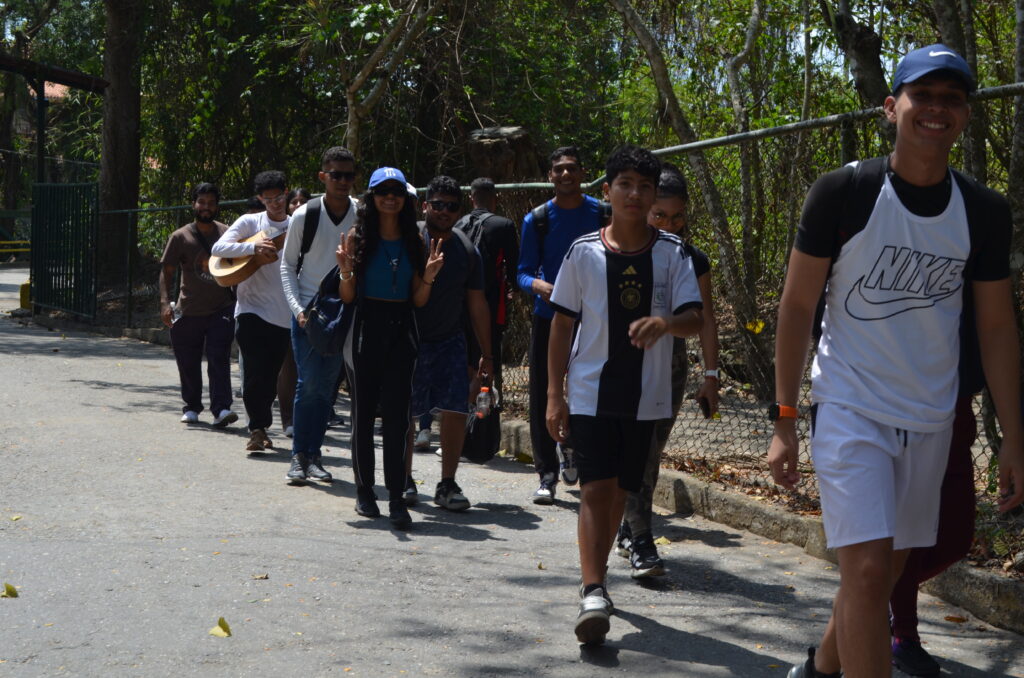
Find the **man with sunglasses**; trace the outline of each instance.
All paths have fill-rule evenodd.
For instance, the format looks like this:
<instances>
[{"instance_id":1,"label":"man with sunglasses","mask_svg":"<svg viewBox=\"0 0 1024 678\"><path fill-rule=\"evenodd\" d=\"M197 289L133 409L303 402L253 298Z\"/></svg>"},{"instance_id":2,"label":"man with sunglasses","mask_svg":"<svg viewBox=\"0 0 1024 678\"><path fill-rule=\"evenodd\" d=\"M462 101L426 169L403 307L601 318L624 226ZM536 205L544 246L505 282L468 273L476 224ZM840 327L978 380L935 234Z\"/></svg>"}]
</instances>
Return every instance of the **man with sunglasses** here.
<instances>
[{"instance_id":1,"label":"man with sunglasses","mask_svg":"<svg viewBox=\"0 0 1024 678\"><path fill-rule=\"evenodd\" d=\"M292 314L291 339L298 375L293 413L293 434L292 462L286 478L290 484L304 484L308 477L330 483L333 476L322 467L321 450L342 365L342 355L322 355L312 348L305 333L305 307L316 293L323 278L336 264L335 250L355 221L356 201L349 196L356 174L355 158L348 149L337 146L326 150L322 157L319 178L324 186L324 196L310 200L292 214L281 261L281 272L284 294ZM315 229L315 234L304 253L306 229Z\"/></svg>"},{"instance_id":2,"label":"man with sunglasses","mask_svg":"<svg viewBox=\"0 0 1024 678\"><path fill-rule=\"evenodd\" d=\"M468 315L481 351L478 367L481 378L486 381L493 372L489 311L483 289L483 265L479 253L462 231L453 228L461 213L461 189L455 180L447 176L437 176L427 184L424 206L425 220L421 232L428 252L433 240L440 240L444 264L433 282L428 303L415 311L420 340L418 359L413 379L411 413L415 419L426 413L440 413L440 439L442 454L441 480L436 487L434 503L448 510L461 511L468 509L470 504L455 481L455 476L464 443L470 379L466 341L463 326L463 315ZM411 448L407 454L406 504L416 502L416 488L411 475Z\"/></svg>"},{"instance_id":3,"label":"man with sunglasses","mask_svg":"<svg viewBox=\"0 0 1024 678\"><path fill-rule=\"evenodd\" d=\"M290 337L291 314L284 295L279 267L266 265L278 261L278 249L274 239L284 235L288 228L286 179L281 171L272 170L259 173L254 180L256 196L266 210L241 215L212 247L212 255L226 258L253 257L260 267L247 279L238 284L235 312L235 334L241 357L247 368L243 374L243 400L249 421L250 438L246 447L250 455L274 447L265 430L272 424L272 405L276 395L277 376L283 363ZM255 242L242 242L262 232L264 237Z\"/></svg>"}]
</instances>

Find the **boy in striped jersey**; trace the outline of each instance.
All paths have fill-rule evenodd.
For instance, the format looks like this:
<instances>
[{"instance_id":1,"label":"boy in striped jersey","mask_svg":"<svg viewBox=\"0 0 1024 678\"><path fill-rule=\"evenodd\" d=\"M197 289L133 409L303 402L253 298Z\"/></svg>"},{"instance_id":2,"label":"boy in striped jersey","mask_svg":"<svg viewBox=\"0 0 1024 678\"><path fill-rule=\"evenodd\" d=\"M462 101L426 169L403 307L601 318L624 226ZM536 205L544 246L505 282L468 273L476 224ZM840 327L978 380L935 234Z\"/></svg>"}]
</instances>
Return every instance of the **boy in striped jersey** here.
<instances>
[{"instance_id":1,"label":"boy in striped jersey","mask_svg":"<svg viewBox=\"0 0 1024 678\"><path fill-rule=\"evenodd\" d=\"M577 238L566 253L550 299L554 311L548 355L549 382L546 421L549 433L558 442L572 441L580 472L581 496L578 529L582 578L580 607L575 630L581 644L603 643L613 609L605 584L608 556L623 513L626 492L639 490L656 420L671 416L671 342L666 335L687 336L698 333L702 326L701 299L691 260L677 237L647 225L647 215L655 199L661 164L648 150L625 145L614 152L607 161L604 197L612 206L612 222L600 231ZM570 349L573 323L580 321L577 335ZM567 366L569 402L564 396Z\"/></svg>"}]
</instances>

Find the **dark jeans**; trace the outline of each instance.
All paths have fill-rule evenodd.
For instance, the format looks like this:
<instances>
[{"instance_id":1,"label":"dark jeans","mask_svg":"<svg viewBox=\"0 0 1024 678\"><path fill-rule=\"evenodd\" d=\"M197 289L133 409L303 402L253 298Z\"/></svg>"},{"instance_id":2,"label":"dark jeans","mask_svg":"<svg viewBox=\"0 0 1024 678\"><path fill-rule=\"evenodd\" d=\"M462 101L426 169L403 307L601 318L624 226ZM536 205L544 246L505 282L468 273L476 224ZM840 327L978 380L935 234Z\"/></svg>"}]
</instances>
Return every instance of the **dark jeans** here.
<instances>
[{"instance_id":1,"label":"dark jeans","mask_svg":"<svg viewBox=\"0 0 1024 678\"><path fill-rule=\"evenodd\" d=\"M890 601L890 607L893 636L904 640L919 641L917 607L918 590L921 583L937 575L963 558L968 552L973 541L975 518L975 503L974 470L971 449L977 435L977 425L972 406L972 398L958 398L950 448L950 455L942 485L937 538L934 546L912 549L900 578L895 585Z\"/></svg>"},{"instance_id":2,"label":"dark jeans","mask_svg":"<svg viewBox=\"0 0 1024 678\"><path fill-rule=\"evenodd\" d=\"M353 469L357 488L372 488L375 480L374 422L379 406L382 429L382 456L385 485L391 499L400 499L406 483L405 460L410 423L410 402L417 351L417 336L411 307L407 303L381 301L363 298L359 303L345 352L345 363L351 395Z\"/></svg>"},{"instance_id":3,"label":"dark jeans","mask_svg":"<svg viewBox=\"0 0 1024 678\"><path fill-rule=\"evenodd\" d=\"M277 380L277 394L280 412L282 430L292 425L294 400L297 380L297 371L290 339L289 339L284 359Z\"/></svg>"},{"instance_id":4,"label":"dark jeans","mask_svg":"<svg viewBox=\"0 0 1024 678\"><path fill-rule=\"evenodd\" d=\"M249 420L248 427L250 431L269 428L272 423L272 406L277 394L277 380L290 338L290 330L269 323L254 313L244 313L237 316L235 336L246 365L243 386L243 400Z\"/></svg>"},{"instance_id":5,"label":"dark jeans","mask_svg":"<svg viewBox=\"0 0 1024 678\"><path fill-rule=\"evenodd\" d=\"M559 465L555 449L555 442L547 431L546 418L548 375L547 357L551 320L533 314L532 321L529 354L529 413L530 433L535 468L542 481L554 481L558 478Z\"/></svg>"},{"instance_id":6,"label":"dark jeans","mask_svg":"<svg viewBox=\"0 0 1024 678\"><path fill-rule=\"evenodd\" d=\"M174 321L170 329L171 342L178 368L184 405L182 411L203 412L202 397L202 358L205 352L207 362L207 374L209 383L210 409L216 415L223 411L231 408L232 402L230 379L230 348L234 335L233 309L229 307L210 315L202 316L183 316Z\"/></svg>"}]
</instances>

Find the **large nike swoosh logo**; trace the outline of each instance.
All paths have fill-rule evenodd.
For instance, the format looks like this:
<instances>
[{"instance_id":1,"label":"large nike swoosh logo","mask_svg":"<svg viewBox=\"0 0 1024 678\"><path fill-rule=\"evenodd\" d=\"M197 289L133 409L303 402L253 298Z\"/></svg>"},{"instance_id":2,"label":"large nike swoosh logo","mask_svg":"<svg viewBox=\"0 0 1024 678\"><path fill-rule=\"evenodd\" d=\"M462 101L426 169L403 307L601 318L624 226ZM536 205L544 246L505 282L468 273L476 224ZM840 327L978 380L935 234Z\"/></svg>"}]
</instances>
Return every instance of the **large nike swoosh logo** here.
<instances>
[{"instance_id":1,"label":"large nike swoosh logo","mask_svg":"<svg viewBox=\"0 0 1024 678\"><path fill-rule=\"evenodd\" d=\"M931 307L940 301L950 297L961 289L960 284L954 289L931 296L914 296L892 297L881 300L873 300L865 297L862 287L863 277L854 284L846 299L845 306L848 313L855 318L866 321L886 319L911 310Z\"/></svg>"},{"instance_id":2,"label":"large nike swoosh logo","mask_svg":"<svg viewBox=\"0 0 1024 678\"><path fill-rule=\"evenodd\" d=\"M943 56L941 55L958 56L954 53L949 51L929 51L929 56L932 57Z\"/></svg>"}]
</instances>

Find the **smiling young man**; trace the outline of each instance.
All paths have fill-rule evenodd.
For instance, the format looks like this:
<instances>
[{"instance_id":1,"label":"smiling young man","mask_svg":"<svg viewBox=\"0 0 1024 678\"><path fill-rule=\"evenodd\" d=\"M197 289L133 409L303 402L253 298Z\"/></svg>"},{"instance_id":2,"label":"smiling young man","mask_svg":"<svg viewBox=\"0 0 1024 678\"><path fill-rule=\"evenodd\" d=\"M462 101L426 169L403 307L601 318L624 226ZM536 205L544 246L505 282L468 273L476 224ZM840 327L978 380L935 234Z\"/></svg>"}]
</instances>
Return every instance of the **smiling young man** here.
<instances>
[{"instance_id":1,"label":"smiling young man","mask_svg":"<svg viewBox=\"0 0 1024 678\"><path fill-rule=\"evenodd\" d=\"M555 312L549 302L563 256L572 242L582 235L594 232L603 225L604 217L600 202L582 192L584 173L580 151L574 146L556 148L551 154L548 178L554 188L555 196L526 215L522 227L521 246L517 277L520 288L534 298L529 353L529 387L530 433L535 468L539 477L539 486L531 497L532 503L547 505L554 504L559 467L554 440L548 435L544 419L547 394L547 355L551 322Z\"/></svg>"},{"instance_id":2,"label":"smiling young man","mask_svg":"<svg viewBox=\"0 0 1024 678\"><path fill-rule=\"evenodd\" d=\"M254 180L255 193L266 210L258 213L245 214L238 218L213 246L212 255L228 258L253 256L260 266L252 275L237 286L237 301L235 309L235 335L244 364L243 400L249 421L250 438L245 449L251 454L274 447L266 431L272 423L272 406L277 390L277 380L290 340L291 313L284 295L279 267L267 265L278 261L278 249L273 238L284 236L288 228L286 179L283 172L272 170L259 173ZM261 232L266 236L257 242L240 242Z\"/></svg>"},{"instance_id":3,"label":"smiling young man","mask_svg":"<svg viewBox=\"0 0 1024 678\"><path fill-rule=\"evenodd\" d=\"M430 252L438 240L444 264L432 282L428 303L416 309L416 323L419 333L419 353L413 377L411 413L415 420L428 413L440 415L441 479L435 488L434 503L450 511L465 511L471 506L455 478L464 443L470 380L463 318L468 317L480 348L478 372L488 380L493 371L493 354L491 345L489 312L484 294L483 265L478 251L461 230L453 229L461 213L462 190L452 177L442 175L433 178L427 185L421 234L426 252ZM411 475L412 456L410 448L407 457L406 503L411 505L417 500L416 487Z\"/></svg>"},{"instance_id":4,"label":"smiling young man","mask_svg":"<svg viewBox=\"0 0 1024 678\"><path fill-rule=\"evenodd\" d=\"M625 145L612 153L606 164L605 199L612 204L612 223L598 232L577 238L566 251L550 300L555 313L550 332L546 418L547 433L557 442L573 442L581 485L578 534L582 579L575 635L582 644L599 644L605 640L613 607L606 588L607 559L623 514L626 492L640 490L647 458L653 447L655 421L671 416L671 335L681 337L697 333L702 327L701 298L691 259L676 236L647 225L647 215L655 200L661 164L648 150ZM571 342L573 358L564 387ZM580 326L573 342L573 325L578 319Z\"/></svg>"},{"instance_id":5,"label":"smiling young man","mask_svg":"<svg viewBox=\"0 0 1024 678\"><path fill-rule=\"evenodd\" d=\"M805 663L792 667L788 678L844 675L850 678L890 675L889 596L910 549L935 543L941 481L946 467L958 387L961 318L965 293L973 295L976 326L985 374L1004 435L999 457L1000 511L1010 510L1024 497L1024 454L1021 447L1018 340L1010 293L1008 257L1011 228L1009 207L1002 196L948 168L949 152L970 118L968 97L976 85L966 61L945 45L933 45L908 53L897 66L892 93L884 103L885 116L896 125L896 143L890 156L864 161L822 176L812 187L806 200L780 306L776 342L776 402L769 411L775 427L768 458L775 482L790 489L799 481L796 407L816 306L827 281L823 328L812 370L812 450L828 547L836 549L842 575L832 614L817 652L812 648Z\"/></svg>"},{"instance_id":6,"label":"smiling young man","mask_svg":"<svg viewBox=\"0 0 1024 678\"><path fill-rule=\"evenodd\" d=\"M313 348L306 337L304 309L318 290L321 280L336 265L335 251L355 220L356 202L350 195L356 174L355 158L348 149L339 146L327 149L322 156L319 178L325 188L323 198L314 198L298 208L291 217L280 268L285 297L292 313L291 338L298 376L293 412L293 437L292 462L286 477L290 484L304 484L308 477L330 483L333 478L323 467L321 461L321 448L331 413L331 406L337 389L343 361L341 355L322 355ZM315 233L310 242L307 232L314 228ZM308 251L303 252L303 245L308 242Z\"/></svg>"}]
</instances>

